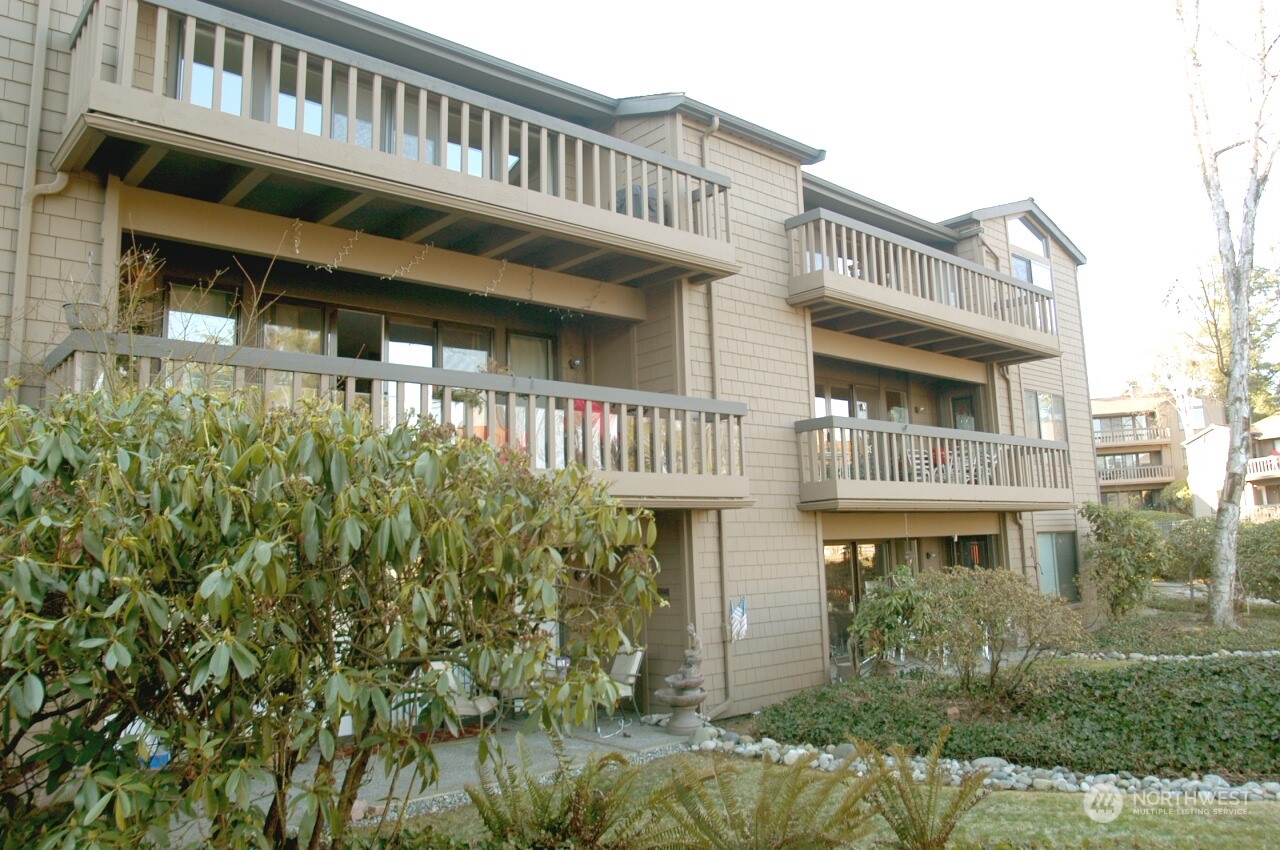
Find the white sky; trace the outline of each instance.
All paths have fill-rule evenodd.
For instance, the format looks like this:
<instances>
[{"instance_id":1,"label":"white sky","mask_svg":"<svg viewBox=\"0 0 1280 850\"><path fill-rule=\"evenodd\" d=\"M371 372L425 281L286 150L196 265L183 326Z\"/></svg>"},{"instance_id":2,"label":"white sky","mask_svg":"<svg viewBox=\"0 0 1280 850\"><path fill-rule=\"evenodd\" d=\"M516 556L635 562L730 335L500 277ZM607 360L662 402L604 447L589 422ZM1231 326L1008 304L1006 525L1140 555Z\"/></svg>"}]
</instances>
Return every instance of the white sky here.
<instances>
[{"instance_id":1,"label":"white sky","mask_svg":"<svg viewBox=\"0 0 1280 850\"><path fill-rule=\"evenodd\" d=\"M818 176L926 219L940 220L975 209L1032 196L1089 258L1079 272L1092 396L1119 394L1128 379L1146 379L1171 322L1160 303L1175 280L1194 279L1213 259L1215 240L1192 144L1180 33L1170 0L1078 0L1074 3L991 0L963 3L928 0L822 0L803 4L648 1L644 2L412 2L353 0L360 7L553 77L613 97L675 91L828 152L825 161L808 169ZM1246 23L1256 6L1245 0L1206 0ZM1273 235L1260 231L1259 248L1275 243Z\"/></svg>"}]
</instances>

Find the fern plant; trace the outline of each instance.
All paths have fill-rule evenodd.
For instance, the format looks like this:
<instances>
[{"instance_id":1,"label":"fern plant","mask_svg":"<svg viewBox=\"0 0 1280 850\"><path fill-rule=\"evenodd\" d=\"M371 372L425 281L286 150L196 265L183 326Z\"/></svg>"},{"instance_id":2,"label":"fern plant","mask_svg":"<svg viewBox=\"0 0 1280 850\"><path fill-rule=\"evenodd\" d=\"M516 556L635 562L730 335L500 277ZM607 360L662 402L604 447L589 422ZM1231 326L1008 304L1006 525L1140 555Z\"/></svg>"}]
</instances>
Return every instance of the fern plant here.
<instances>
[{"instance_id":1,"label":"fern plant","mask_svg":"<svg viewBox=\"0 0 1280 850\"><path fill-rule=\"evenodd\" d=\"M872 782L868 797L898 839L899 846L908 850L943 850L949 837L965 814L990 794L983 784L988 772L979 771L967 776L954 791L949 790L949 778L938 766L943 746L952 729L945 727L928 753L923 780L916 780L910 754L902 745L895 745L889 749L893 764L873 745L864 741L857 742L858 752L867 765Z\"/></svg>"},{"instance_id":2,"label":"fern plant","mask_svg":"<svg viewBox=\"0 0 1280 850\"><path fill-rule=\"evenodd\" d=\"M653 815L638 805L633 790L641 769L629 765L625 757L615 752L591 755L583 769L576 771L563 739L555 732L548 732L558 767L550 777L543 780L535 774L525 736L517 735L518 763L500 762L479 765L481 785L465 787L487 831L496 842L523 848L605 848L609 850L623 850L634 847Z\"/></svg>"},{"instance_id":3,"label":"fern plant","mask_svg":"<svg viewBox=\"0 0 1280 850\"><path fill-rule=\"evenodd\" d=\"M671 780L654 794L651 804L665 816L661 822L649 825L646 847L703 850L820 850L847 846L868 832L872 809L865 798L871 779L852 777L845 762L834 772L814 771L804 761L789 767L761 763L758 768L749 768L714 759L682 759Z\"/></svg>"}]
</instances>

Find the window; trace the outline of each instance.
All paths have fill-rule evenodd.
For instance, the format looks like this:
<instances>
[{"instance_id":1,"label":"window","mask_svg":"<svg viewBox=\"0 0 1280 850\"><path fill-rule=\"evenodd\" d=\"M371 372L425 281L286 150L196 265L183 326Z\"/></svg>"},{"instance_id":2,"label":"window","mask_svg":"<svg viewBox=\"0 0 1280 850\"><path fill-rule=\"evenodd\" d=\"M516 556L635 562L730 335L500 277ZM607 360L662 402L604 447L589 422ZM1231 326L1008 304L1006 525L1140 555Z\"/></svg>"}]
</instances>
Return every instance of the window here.
<instances>
[{"instance_id":1,"label":"window","mask_svg":"<svg viewBox=\"0 0 1280 850\"><path fill-rule=\"evenodd\" d=\"M1019 280L1047 290L1052 290L1051 268L1048 261L1049 253L1049 244L1047 238L1031 225L1024 216L1008 220L1007 226L1011 255L1011 275Z\"/></svg>"},{"instance_id":2,"label":"window","mask_svg":"<svg viewBox=\"0 0 1280 850\"><path fill-rule=\"evenodd\" d=\"M851 417L851 394L848 386L819 384L815 387L814 408L815 417L835 416L840 417ZM861 418L866 418L864 414Z\"/></svg>"},{"instance_id":3,"label":"window","mask_svg":"<svg viewBox=\"0 0 1280 850\"><path fill-rule=\"evenodd\" d=\"M1069 601L1079 601L1079 594L1076 579L1078 569L1076 537L1075 532L1037 532L1037 558L1039 571L1041 592L1046 595L1058 595Z\"/></svg>"},{"instance_id":4,"label":"window","mask_svg":"<svg viewBox=\"0 0 1280 850\"><path fill-rule=\"evenodd\" d=\"M1030 437L1056 441L1067 441L1065 406L1063 396L1042 391L1027 390L1025 396L1026 433Z\"/></svg>"},{"instance_id":5,"label":"window","mask_svg":"<svg viewBox=\"0 0 1280 850\"><path fill-rule=\"evenodd\" d=\"M1162 454L1158 452L1141 452L1121 454L1102 455L1097 457L1097 466L1098 470L1129 469L1142 467L1159 466L1162 462Z\"/></svg>"}]
</instances>

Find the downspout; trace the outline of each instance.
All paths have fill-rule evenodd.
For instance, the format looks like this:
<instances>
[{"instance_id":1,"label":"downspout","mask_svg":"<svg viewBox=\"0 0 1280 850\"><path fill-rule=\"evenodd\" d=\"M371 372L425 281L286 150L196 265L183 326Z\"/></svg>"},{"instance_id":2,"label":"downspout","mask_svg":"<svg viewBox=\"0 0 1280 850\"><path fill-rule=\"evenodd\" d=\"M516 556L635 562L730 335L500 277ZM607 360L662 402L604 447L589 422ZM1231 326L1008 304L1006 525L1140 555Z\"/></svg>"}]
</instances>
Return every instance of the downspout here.
<instances>
[{"instance_id":1,"label":"downspout","mask_svg":"<svg viewBox=\"0 0 1280 850\"><path fill-rule=\"evenodd\" d=\"M1025 525L1019 513L1011 511L1010 515L1018 530L1020 559L1022 563L1021 571L1025 579L1027 575L1027 558ZM1014 411L1012 385L1012 381L1008 366L1004 364L999 364L998 369L1005 382L1008 408L1010 413L1010 425L1012 433L1014 422ZM1037 564L1037 580L1039 579Z\"/></svg>"},{"instance_id":2,"label":"downspout","mask_svg":"<svg viewBox=\"0 0 1280 850\"><path fill-rule=\"evenodd\" d=\"M723 701L705 710L706 717L715 718L725 711L733 702L733 681L730 648L731 639L730 618L730 599L727 586L725 528L725 510L719 509L717 513L717 543L718 577L722 595L722 608L723 654L725 689L725 697ZM708 332L710 351L711 393L713 399L720 398L720 377L718 363L716 292L715 279L707 282L708 316ZM703 168L709 167L709 141L720 129L720 118L713 115L708 131L701 136L701 155Z\"/></svg>"},{"instance_id":3,"label":"downspout","mask_svg":"<svg viewBox=\"0 0 1280 850\"><path fill-rule=\"evenodd\" d=\"M34 205L36 198L60 193L66 188L69 178L67 172L59 172L52 182L37 185L39 139L43 107L49 36L50 0L40 0L36 20L30 99L27 118L27 131L20 212L10 312L11 320L6 370L6 377L20 376L23 352L26 345L27 311ZM0 393L7 393L7 389L0 389Z\"/></svg>"}]
</instances>

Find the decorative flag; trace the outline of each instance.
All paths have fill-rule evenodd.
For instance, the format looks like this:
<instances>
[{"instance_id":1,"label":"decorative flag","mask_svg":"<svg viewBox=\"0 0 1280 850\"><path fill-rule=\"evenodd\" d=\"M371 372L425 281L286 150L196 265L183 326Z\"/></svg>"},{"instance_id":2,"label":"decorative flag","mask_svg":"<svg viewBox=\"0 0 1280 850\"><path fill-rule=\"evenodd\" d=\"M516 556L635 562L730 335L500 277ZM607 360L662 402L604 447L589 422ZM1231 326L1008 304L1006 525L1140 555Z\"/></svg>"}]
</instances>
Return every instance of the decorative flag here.
<instances>
[{"instance_id":1,"label":"decorative flag","mask_svg":"<svg viewBox=\"0 0 1280 850\"><path fill-rule=\"evenodd\" d=\"M730 602L730 623L731 641L735 642L746 637L748 630L748 615L747 602L745 594L738 603Z\"/></svg>"}]
</instances>

